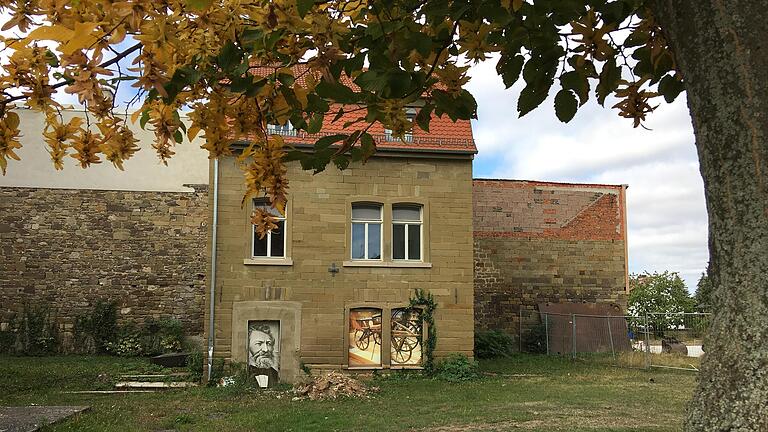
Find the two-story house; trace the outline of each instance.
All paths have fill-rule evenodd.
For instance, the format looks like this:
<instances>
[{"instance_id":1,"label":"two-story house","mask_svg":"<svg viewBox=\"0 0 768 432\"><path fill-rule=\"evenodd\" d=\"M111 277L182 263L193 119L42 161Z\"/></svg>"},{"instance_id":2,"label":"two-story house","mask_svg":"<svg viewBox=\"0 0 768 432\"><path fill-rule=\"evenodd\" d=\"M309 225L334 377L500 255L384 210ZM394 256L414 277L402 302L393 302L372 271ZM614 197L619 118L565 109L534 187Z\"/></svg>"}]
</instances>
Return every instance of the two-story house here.
<instances>
[{"instance_id":1,"label":"two-story house","mask_svg":"<svg viewBox=\"0 0 768 432\"><path fill-rule=\"evenodd\" d=\"M418 288L432 294L438 304L434 316L439 338L434 354L438 358L452 351L472 356L473 310L472 157L476 153L469 121L454 123L446 118L433 118L429 134L417 129L402 140L392 138L382 127L370 129L379 151L364 164L357 163L342 171L332 166L315 176L295 162L288 165L290 186L286 213L279 216L278 227L262 239L255 232L250 216L255 206L267 206L266 199L255 199L241 207L245 190L242 173L232 158L222 159L211 173L211 205L217 216L215 243L216 257L209 275L215 275L215 285L207 297L206 337L212 321L214 356L245 364L263 371L258 381L265 385L277 377L290 383L303 365L322 368L376 369L421 367L425 328L417 315L404 310ZM311 146L317 138L283 127L273 129L297 147ZM335 133L336 122L323 127L323 133Z\"/></svg>"}]
</instances>

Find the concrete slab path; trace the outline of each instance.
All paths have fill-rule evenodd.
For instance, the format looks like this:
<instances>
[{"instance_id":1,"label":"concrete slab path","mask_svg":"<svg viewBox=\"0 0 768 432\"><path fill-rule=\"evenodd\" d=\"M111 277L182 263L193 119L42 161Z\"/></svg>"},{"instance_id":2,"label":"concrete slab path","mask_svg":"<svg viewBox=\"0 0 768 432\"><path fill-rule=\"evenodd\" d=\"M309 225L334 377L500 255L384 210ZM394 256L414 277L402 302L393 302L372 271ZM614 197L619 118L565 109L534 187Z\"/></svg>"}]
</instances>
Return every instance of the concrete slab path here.
<instances>
[{"instance_id":1,"label":"concrete slab path","mask_svg":"<svg viewBox=\"0 0 768 432\"><path fill-rule=\"evenodd\" d=\"M85 411L89 409L89 406L27 406L25 407L0 407L0 432L33 432L38 430L42 427L62 420L66 418Z\"/></svg>"}]
</instances>

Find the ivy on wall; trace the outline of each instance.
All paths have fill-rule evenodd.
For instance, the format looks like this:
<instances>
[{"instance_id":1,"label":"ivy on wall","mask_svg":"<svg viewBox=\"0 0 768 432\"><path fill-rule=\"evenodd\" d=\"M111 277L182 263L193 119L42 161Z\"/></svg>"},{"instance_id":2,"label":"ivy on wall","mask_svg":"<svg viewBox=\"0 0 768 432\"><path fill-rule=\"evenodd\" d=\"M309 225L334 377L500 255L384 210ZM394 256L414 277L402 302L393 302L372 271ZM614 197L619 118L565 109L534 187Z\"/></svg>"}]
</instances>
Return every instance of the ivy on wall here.
<instances>
[{"instance_id":1,"label":"ivy on wall","mask_svg":"<svg viewBox=\"0 0 768 432\"><path fill-rule=\"evenodd\" d=\"M427 338L423 346L423 365L424 369L427 374L431 374L435 371L434 352L437 341L437 333L434 318L434 312L437 307L437 305L432 294L422 289L416 289L412 298L410 298L409 311L417 309L420 311L421 318L427 329Z\"/></svg>"}]
</instances>

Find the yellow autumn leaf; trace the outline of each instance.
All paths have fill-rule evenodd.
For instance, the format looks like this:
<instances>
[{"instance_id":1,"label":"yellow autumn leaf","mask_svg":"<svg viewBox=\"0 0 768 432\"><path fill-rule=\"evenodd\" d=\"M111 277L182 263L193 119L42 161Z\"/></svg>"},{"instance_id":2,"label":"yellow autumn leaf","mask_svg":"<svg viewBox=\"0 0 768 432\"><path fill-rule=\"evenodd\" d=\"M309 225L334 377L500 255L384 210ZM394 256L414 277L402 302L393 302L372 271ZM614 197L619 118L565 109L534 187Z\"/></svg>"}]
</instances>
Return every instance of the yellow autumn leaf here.
<instances>
[{"instance_id":1,"label":"yellow autumn leaf","mask_svg":"<svg viewBox=\"0 0 768 432\"><path fill-rule=\"evenodd\" d=\"M60 48L61 52L66 55L72 54L76 50L87 48L92 45L98 40L98 36L93 34L99 23L91 22L83 22L85 23L75 22L75 28L72 36L64 46Z\"/></svg>"},{"instance_id":2,"label":"yellow autumn leaf","mask_svg":"<svg viewBox=\"0 0 768 432\"><path fill-rule=\"evenodd\" d=\"M74 33L72 30L61 25L49 26L39 27L31 32L26 38L28 40L53 40L61 42L68 41L73 37Z\"/></svg>"},{"instance_id":3,"label":"yellow autumn leaf","mask_svg":"<svg viewBox=\"0 0 768 432\"><path fill-rule=\"evenodd\" d=\"M135 110L131 115L131 122L135 124L138 119L141 115L142 114L142 110Z\"/></svg>"}]
</instances>

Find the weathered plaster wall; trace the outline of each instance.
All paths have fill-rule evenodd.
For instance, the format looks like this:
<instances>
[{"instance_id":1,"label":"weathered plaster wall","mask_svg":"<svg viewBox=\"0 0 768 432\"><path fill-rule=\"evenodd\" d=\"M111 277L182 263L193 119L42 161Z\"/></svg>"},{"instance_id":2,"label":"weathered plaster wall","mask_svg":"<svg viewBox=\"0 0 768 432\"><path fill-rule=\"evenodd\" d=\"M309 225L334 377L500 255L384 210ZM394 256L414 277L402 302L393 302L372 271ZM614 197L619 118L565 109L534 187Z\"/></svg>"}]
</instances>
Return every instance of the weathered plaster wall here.
<instances>
[{"instance_id":1,"label":"weathered plaster wall","mask_svg":"<svg viewBox=\"0 0 768 432\"><path fill-rule=\"evenodd\" d=\"M539 319L535 312L537 303L569 301L611 302L626 306L626 240L624 186L567 184L521 181L475 179L473 184L475 303L475 324L477 329L500 329L516 335L520 332L520 315L526 327Z\"/></svg>"},{"instance_id":2,"label":"weathered plaster wall","mask_svg":"<svg viewBox=\"0 0 768 432\"><path fill-rule=\"evenodd\" d=\"M188 334L201 333L202 325L207 248L208 214L207 185L198 185L186 192L137 192L1 187L0 193L0 319L19 311L25 302L47 303L55 308L63 330L71 330L75 316L86 311L100 299L118 301L120 319L140 323L148 317L175 317L182 321Z\"/></svg>"}]
</instances>

